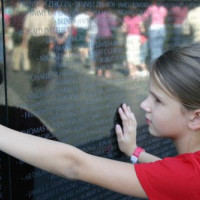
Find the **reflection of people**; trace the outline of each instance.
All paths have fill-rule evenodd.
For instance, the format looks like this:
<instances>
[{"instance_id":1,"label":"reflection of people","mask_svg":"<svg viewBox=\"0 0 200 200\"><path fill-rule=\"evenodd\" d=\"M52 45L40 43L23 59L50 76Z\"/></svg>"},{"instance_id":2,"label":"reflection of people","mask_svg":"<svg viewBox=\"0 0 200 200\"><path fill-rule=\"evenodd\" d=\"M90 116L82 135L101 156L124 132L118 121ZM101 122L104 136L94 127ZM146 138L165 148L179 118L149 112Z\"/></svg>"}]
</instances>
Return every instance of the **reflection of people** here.
<instances>
[{"instance_id":1,"label":"reflection of people","mask_svg":"<svg viewBox=\"0 0 200 200\"><path fill-rule=\"evenodd\" d=\"M147 64L146 66L148 54L148 39L145 34L141 34L140 39L141 43L140 50L140 57L141 67L143 70L142 74L143 73L145 76L145 73L148 74L146 68L147 70Z\"/></svg>"},{"instance_id":2,"label":"reflection of people","mask_svg":"<svg viewBox=\"0 0 200 200\"><path fill-rule=\"evenodd\" d=\"M168 12L166 8L165 7L158 4L157 1L153 1L153 4L147 8L143 15L143 20L146 21L150 21L149 24L149 30L148 30L150 53L151 61L152 61L157 58L162 54L163 50L163 46L165 39L166 35L165 20L166 17Z\"/></svg>"},{"instance_id":3,"label":"reflection of people","mask_svg":"<svg viewBox=\"0 0 200 200\"><path fill-rule=\"evenodd\" d=\"M186 35L191 35L192 37L192 42L200 42L200 19L199 21L200 13L200 6L199 6L195 8L194 8L188 12L188 14L184 22L183 23L183 33Z\"/></svg>"},{"instance_id":4,"label":"reflection of people","mask_svg":"<svg viewBox=\"0 0 200 200\"><path fill-rule=\"evenodd\" d=\"M5 43L6 51L9 53L13 50L13 46L12 37L13 30L10 26L10 18L11 14L6 12L4 14L4 20L5 24L4 22L5 37Z\"/></svg>"},{"instance_id":5,"label":"reflection of people","mask_svg":"<svg viewBox=\"0 0 200 200\"><path fill-rule=\"evenodd\" d=\"M28 57L27 53L27 49L22 47L23 31L23 27L24 19L26 14L27 8L19 3L18 3L15 8L14 10L14 14L10 19L10 26L14 28L13 35L12 33L13 45L13 70L18 71L20 70L21 66L20 67L22 61L23 64L23 68L25 71L29 71L30 69Z\"/></svg>"},{"instance_id":6,"label":"reflection of people","mask_svg":"<svg viewBox=\"0 0 200 200\"><path fill-rule=\"evenodd\" d=\"M48 171L63 177L80 180L101 186L108 189L131 196L153 199L179 199L186 200L188 199L199 200L200 196L200 192L199 188L200 182L200 93L199 89L200 85L200 45L193 45L193 46L169 50L157 59L150 68L150 82L149 96L140 104L146 113L145 117L148 124L150 133L156 137L172 138L179 154L178 156L161 159L146 152L136 144L136 120L129 107L124 104L118 111L122 120L123 129L120 125L116 125L116 129L119 147L122 152L131 157L131 161L136 164L121 162L90 155L72 146L65 144L44 139L34 136L17 132L0 125L0 148L1 150L30 164Z\"/></svg>"},{"instance_id":7,"label":"reflection of people","mask_svg":"<svg viewBox=\"0 0 200 200\"><path fill-rule=\"evenodd\" d=\"M86 11L85 12L83 8L79 8L80 12L74 18L73 23L73 27L76 31L76 34L74 38L74 44L78 49L82 63L86 62L86 60L88 57L88 50L87 37L87 32L89 27L89 23L90 17Z\"/></svg>"},{"instance_id":8,"label":"reflection of people","mask_svg":"<svg viewBox=\"0 0 200 200\"><path fill-rule=\"evenodd\" d=\"M98 31L97 23L96 22L95 13L93 11L89 11L88 13L90 17L89 24L88 32L87 33L87 37L89 49L89 55L90 65L90 69L89 73L92 74L96 73L95 72L95 54L94 49L96 38Z\"/></svg>"},{"instance_id":9,"label":"reflection of people","mask_svg":"<svg viewBox=\"0 0 200 200\"><path fill-rule=\"evenodd\" d=\"M140 49L141 43L140 39L141 31L143 25L142 20L138 13L136 8L134 7L133 6L130 10L130 14L124 17L123 26L123 31L125 31L127 35L126 40L126 50L127 62L129 70L130 76L133 77L136 75L137 71L137 66L141 64L140 61Z\"/></svg>"},{"instance_id":10,"label":"reflection of people","mask_svg":"<svg viewBox=\"0 0 200 200\"><path fill-rule=\"evenodd\" d=\"M98 28L98 32L95 45L96 65L96 74L99 76L105 76L106 78L110 78L111 76L110 69L111 69L115 59L114 52L114 42L112 30L117 24L116 20L108 9L106 4L102 3L102 5L99 9L99 11L96 17L97 26Z\"/></svg>"},{"instance_id":11,"label":"reflection of people","mask_svg":"<svg viewBox=\"0 0 200 200\"><path fill-rule=\"evenodd\" d=\"M187 15L188 12L188 8L182 4L178 5L180 6L175 6L171 8L171 15L173 22L173 34L172 36L173 46L177 46L184 45L184 39L183 35L182 26L184 20Z\"/></svg>"},{"instance_id":12,"label":"reflection of people","mask_svg":"<svg viewBox=\"0 0 200 200\"><path fill-rule=\"evenodd\" d=\"M58 8L54 14L54 18L56 23L56 34L54 50L56 58L56 68L58 69L62 67L63 61L63 57L65 52L65 48L67 39L68 38L70 34L71 24L71 20L69 16L60 8Z\"/></svg>"},{"instance_id":13,"label":"reflection of people","mask_svg":"<svg viewBox=\"0 0 200 200\"><path fill-rule=\"evenodd\" d=\"M44 8L45 4L43 0L37 0L36 5L32 12L28 13L26 17L25 16L24 29L24 46L28 45L28 58L29 56L31 70L34 75L37 75L41 73L45 73L48 71L49 57L48 58L49 51L49 47L50 41L54 35L55 31L55 22L52 14Z\"/></svg>"}]
</instances>

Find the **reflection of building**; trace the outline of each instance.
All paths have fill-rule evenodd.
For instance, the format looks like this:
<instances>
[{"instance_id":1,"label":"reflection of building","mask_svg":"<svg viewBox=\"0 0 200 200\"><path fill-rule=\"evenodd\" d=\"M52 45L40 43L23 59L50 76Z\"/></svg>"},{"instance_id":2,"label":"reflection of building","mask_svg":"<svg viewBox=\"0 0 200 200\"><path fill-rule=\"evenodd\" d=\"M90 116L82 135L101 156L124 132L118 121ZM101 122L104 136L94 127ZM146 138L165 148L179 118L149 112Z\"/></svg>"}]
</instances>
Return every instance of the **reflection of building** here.
<instances>
[{"instance_id":1,"label":"reflection of building","mask_svg":"<svg viewBox=\"0 0 200 200\"><path fill-rule=\"evenodd\" d=\"M190 10L184 22L183 27L183 33L186 35L192 35L192 41L195 42L200 42L200 6L195 8L191 10Z\"/></svg>"}]
</instances>

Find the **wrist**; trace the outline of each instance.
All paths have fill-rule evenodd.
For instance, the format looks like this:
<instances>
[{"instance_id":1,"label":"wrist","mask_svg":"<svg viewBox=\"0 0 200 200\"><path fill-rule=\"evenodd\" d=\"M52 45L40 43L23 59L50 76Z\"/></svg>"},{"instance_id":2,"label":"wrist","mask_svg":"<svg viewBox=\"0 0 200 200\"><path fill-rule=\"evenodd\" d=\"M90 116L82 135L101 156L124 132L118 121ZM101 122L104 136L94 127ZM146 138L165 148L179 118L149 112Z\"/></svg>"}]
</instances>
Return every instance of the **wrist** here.
<instances>
[{"instance_id":1,"label":"wrist","mask_svg":"<svg viewBox=\"0 0 200 200\"><path fill-rule=\"evenodd\" d=\"M124 153L129 157L131 157L133 153L138 146L136 145L132 146L127 152Z\"/></svg>"},{"instance_id":2,"label":"wrist","mask_svg":"<svg viewBox=\"0 0 200 200\"><path fill-rule=\"evenodd\" d=\"M136 147L132 153L131 157L130 158L131 163L133 163L133 164L137 163L141 154L141 153L145 151L144 149L140 147Z\"/></svg>"}]
</instances>

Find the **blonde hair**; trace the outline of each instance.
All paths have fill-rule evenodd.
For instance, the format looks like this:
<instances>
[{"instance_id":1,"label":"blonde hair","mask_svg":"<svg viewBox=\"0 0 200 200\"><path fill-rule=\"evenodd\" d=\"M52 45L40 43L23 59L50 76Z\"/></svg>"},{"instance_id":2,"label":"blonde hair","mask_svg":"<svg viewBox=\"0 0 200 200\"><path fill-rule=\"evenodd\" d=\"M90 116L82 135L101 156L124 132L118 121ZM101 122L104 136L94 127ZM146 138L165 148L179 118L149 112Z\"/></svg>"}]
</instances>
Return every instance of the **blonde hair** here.
<instances>
[{"instance_id":1,"label":"blonde hair","mask_svg":"<svg viewBox=\"0 0 200 200\"><path fill-rule=\"evenodd\" d=\"M195 44L185 47L180 47L170 50L166 52L152 63L150 67L150 74L153 79L158 83L157 77L161 82L172 95L180 101L184 108L189 109L187 110L192 110L200 108L200 44Z\"/></svg>"}]
</instances>

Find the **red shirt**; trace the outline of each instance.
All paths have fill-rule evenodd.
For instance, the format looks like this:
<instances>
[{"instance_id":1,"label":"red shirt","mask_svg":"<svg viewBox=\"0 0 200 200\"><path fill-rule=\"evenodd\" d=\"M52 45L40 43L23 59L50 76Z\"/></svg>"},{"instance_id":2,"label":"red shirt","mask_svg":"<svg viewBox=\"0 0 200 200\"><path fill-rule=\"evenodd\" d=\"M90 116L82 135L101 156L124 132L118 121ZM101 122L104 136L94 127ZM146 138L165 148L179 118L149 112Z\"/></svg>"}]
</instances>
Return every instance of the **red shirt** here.
<instances>
[{"instance_id":1,"label":"red shirt","mask_svg":"<svg viewBox=\"0 0 200 200\"><path fill-rule=\"evenodd\" d=\"M135 164L135 168L137 176L143 188L147 195L150 200L200 200L200 151L193 153L188 153L173 157L166 158L160 161L152 162L153 163Z\"/></svg>"}]
</instances>

